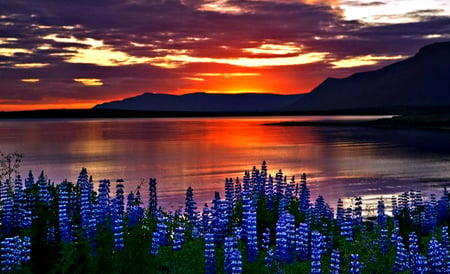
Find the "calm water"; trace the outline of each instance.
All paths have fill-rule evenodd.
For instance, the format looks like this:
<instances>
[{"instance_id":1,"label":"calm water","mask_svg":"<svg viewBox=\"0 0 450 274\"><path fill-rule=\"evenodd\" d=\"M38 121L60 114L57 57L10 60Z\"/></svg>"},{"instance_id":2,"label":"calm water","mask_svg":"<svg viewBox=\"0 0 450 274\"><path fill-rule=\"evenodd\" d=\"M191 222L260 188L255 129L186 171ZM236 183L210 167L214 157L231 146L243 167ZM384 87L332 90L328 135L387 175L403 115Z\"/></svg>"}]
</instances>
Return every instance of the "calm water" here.
<instances>
[{"instance_id":1,"label":"calm water","mask_svg":"<svg viewBox=\"0 0 450 274\"><path fill-rule=\"evenodd\" d=\"M321 193L333 207L338 197L346 198L347 203L355 195L363 195L367 204L373 203L378 196L389 198L394 194L413 189L420 189L427 193L441 193L442 186L450 184L450 132L438 131L379 129L356 127L323 127L309 126L297 127L263 126L268 122L332 119L348 119L348 117L260 117L256 118L200 118L136 119L4 121L0 122L0 150L6 152L18 151L25 155L20 171L24 177L30 169L37 175L42 169L55 184L66 178L70 181L75 181L82 167L86 167L96 182L104 177L113 180L124 178L127 191L133 190L144 181L143 197L147 199L146 183L149 177L157 178L159 203L167 209L182 207L186 188L191 185L200 209L203 202L210 202L216 190L223 191L225 177L242 177L244 171L260 165L263 159L267 161L270 174L275 174L280 168L288 176L299 176L305 171L314 198Z\"/></svg>"}]
</instances>

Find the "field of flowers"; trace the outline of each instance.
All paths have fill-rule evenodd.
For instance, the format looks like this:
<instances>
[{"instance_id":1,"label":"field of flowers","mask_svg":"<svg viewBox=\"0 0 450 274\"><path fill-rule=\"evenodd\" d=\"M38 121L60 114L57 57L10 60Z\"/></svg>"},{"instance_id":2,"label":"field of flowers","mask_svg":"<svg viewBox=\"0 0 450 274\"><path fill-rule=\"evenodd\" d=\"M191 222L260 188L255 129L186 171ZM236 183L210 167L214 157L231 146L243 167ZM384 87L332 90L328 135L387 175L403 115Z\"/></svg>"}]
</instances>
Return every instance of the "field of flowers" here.
<instances>
[{"instance_id":1,"label":"field of flowers","mask_svg":"<svg viewBox=\"0 0 450 274\"><path fill-rule=\"evenodd\" d=\"M305 174L299 180L288 178L280 171L273 177L268 174L266 162L260 167L245 172L243 178L225 179L224 200L217 192L210 205L197 206L192 188L187 188L184 209L173 212L167 212L158 207L157 180L151 177L146 188L125 194L123 180L118 180L112 190L110 180L101 180L96 191L86 169L82 170L76 183L63 182L54 186L42 172L36 180L31 172L24 180L18 175L12 183L8 180L0 183L1 212L0 261L2 272L23 273L450 273L450 249L448 227L450 222L449 195L445 189L440 196L422 197L421 191L409 191L391 199L392 217L385 215L385 201L379 199L377 216L363 219L361 197L354 197L354 205L344 208L342 200L338 200L336 210L331 209L321 196L311 199ZM148 190L149 200L142 201L140 192Z\"/></svg>"}]
</instances>

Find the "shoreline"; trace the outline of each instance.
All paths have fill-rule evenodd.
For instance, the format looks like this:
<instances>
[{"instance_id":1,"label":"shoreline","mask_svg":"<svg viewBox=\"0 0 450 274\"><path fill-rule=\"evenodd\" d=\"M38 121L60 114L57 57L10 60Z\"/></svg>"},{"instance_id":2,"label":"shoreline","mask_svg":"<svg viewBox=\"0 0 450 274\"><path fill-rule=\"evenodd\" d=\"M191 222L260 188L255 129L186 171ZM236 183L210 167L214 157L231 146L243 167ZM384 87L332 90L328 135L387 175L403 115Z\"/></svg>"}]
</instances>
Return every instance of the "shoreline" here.
<instances>
[{"instance_id":1,"label":"shoreline","mask_svg":"<svg viewBox=\"0 0 450 274\"><path fill-rule=\"evenodd\" d=\"M415 129L438 130L450 130L450 113L429 113L425 114L409 114L394 116L391 118L384 118L371 121L298 121L287 121L276 123L268 123L263 125L270 126L327 126L340 127L338 126L347 127L367 127L391 129Z\"/></svg>"},{"instance_id":2,"label":"shoreline","mask_svg":"<svg viewBox=\"0 0 450 274\"><path fill-rule=\"evenodd\" d=\"M384 110L353 110L331 111L286 112L194 112L151 111L118 110L104 109L61 109L6 112L0 112L0 121L15 120L29 120L50 119L54 120L71 119L116 119L151 118L191 118L224 117L251 117L276 116L280 117L297 116L337 116L342 115L355 116L359 116L363 115L368 116L392 115L392 118L384 118L367 121L349 120L298 121L291 121L287 120L282 122L262 124L268 126L322 126L345 127L370 127L375 128L398 129L450 130L450 111L447 109L438 108L433 111L429 110L392 111Z\"/></svg>"}]
</instances>

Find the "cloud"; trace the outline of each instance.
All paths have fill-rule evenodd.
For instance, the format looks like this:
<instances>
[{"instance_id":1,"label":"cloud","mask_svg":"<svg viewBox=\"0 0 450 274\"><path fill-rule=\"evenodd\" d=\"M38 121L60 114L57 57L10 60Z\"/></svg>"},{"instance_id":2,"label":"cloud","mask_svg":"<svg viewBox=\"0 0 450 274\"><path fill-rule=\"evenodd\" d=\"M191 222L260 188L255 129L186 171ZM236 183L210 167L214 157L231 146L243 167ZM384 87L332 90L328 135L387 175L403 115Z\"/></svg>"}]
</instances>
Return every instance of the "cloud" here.
<instances>
[{"instance_id":1,"label":"cloud","mask_svg":"<svg viewBox=\"0 0 450 274\"><path fill-rule=\"evenodd\" d=\"M74 78L73 80L76 82L83 84L81 85L90 86L102 86L103 84L102 80L101 79L91 78Z\"/></svg>"},{"instance_id":2,"label":"cloud","mask_svg":"<svg viewBox=\"0 0 450 274\"><path fill-rule=\"evenodd\" d=\"M335 69L344 68L352 68L356 67L373 65L385 60L400 60L405 58L406 57L401 55L391 56L380 56L366 55L364 56L357 56L349 58L337 60L338 61L332 61L331 63Z\"/></svg>"},{"instance_id":3,"label":"cloud","mask_svg":"<svg viewBox=\"0 0 450 274\"><path fill-rule=\"evenodd\" d=\"M381 6L386 5L386 2L378 1L369 2L353 1L343 1L342 4L350 6L361 7L366 7Z\"/></svg>"}]
</instances>

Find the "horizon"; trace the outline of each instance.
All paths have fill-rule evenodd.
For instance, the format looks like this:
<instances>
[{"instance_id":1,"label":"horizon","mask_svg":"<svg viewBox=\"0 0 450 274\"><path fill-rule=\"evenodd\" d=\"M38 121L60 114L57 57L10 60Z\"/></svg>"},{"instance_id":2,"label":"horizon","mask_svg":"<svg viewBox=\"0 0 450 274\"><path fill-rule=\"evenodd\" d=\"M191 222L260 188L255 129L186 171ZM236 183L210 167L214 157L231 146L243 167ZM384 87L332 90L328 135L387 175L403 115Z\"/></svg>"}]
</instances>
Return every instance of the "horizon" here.
<instances>
[{"instance_id":1,"label":"horizon","mask_svg":"<svg viewBox=\"0 0 450 274\"><path fill-rule=\"evenodd\" d=\"M418 52L421 47L438 42L449 41L450 3L444 0L421 1L417 0L400 1L336 0L249 0L243 1L225 0L121 1L102 1L96 3L63 1L45 1L40 3L24 0L1 4L0 21L0 72L2 83L0 90L0 111L52 109L89 109L98 104L137 96L144 93L157 93L179 95L195 93L230 94L248 93L299 94L310 92L327 78L345 78L355 73L374 70L410 57Z\"/></svg>"}]
</instances>

